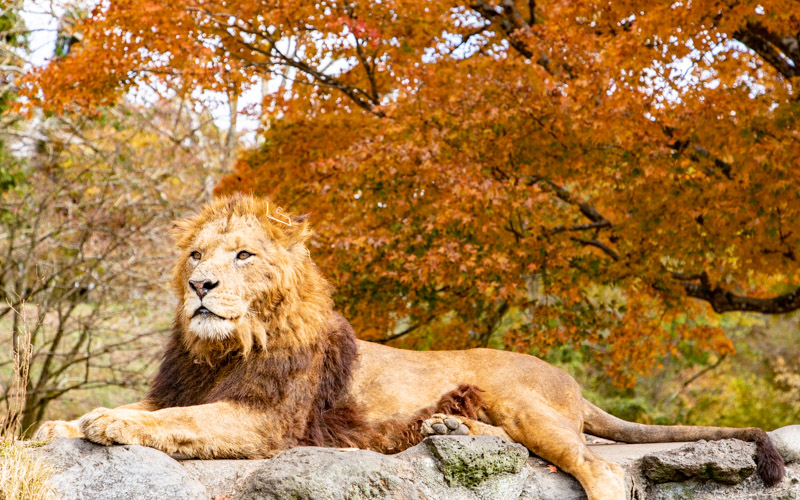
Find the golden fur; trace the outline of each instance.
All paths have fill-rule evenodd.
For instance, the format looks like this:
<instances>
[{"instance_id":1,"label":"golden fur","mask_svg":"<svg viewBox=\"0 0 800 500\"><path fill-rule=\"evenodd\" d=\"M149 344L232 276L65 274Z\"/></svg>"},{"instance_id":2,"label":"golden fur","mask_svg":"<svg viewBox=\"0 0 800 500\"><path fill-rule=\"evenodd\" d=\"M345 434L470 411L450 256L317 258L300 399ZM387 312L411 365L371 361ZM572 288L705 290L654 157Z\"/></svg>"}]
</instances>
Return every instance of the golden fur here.
<instances>
[{"instance_id":1,"label":"golden fur","mask_svg":"<svg viewBox=\"0 0 800 500\"><path fill-rule=\"evenodd\" d=\"M331 298L332 286L320 276L304 245L311 234L308 222L299 218L288 228L267 217L268 204L260 199L248 197L236 197L206 206L200 213L193 217L176 223L174 234L177 246L181 253L181 264L174 268L172 287L180 301L176 314L176 321L180 322L184 341L193 353L209 362L228 352L238 351L245 358L253 348L264 348L267 344L267 335L271 333L270 347L309 347L323 329L333 305ZM190 314L185 310L198 300L187 283L192 276L214 276L215 271L226 274L225 292L229 292L220 305L220 314L238 316L230 337L222 338L201 337L192 332ZM226 272L224 254L215 256L216 261L203 261L194 266L190 255L194 248L207 248L219 238L220 233L226 233L234 246L228 253L259 246L270 258L257 260L257 270L248 274Z\"/></svg>"},{"instance_id":2,"label":"golden fur","mask_svg":"<svg viewBox=\"0 0 800 500\"><path fill-rule=\"evenodd\" d=\"M583 400L579 386L568 374L532 356L484 349L444 352L405 351L356 340L348 323L332 310L331 287L320 274L305 247L311 231L306 221L296 218L290 227L267 217L267 202L253 197L237 196L216 201L192 218L177 223L175 236L181 255L174 271L173 287L179 300L173 332L162 365L144 401L112 410L99 408L72 422L47 422L37 432L37 439L81 435L101 444L139 444L200 458L263 458L297 445L354 446L396 453L422 439L422 432L488 434L519 442L580 480L590 499L624 499L625 483L622 468L595 455L583 442L582 431L626 442L676 441L735 437L757 441L759 475L771 486L783 477L783 462L762 430L708 427L650 426L621 421Z\"/></svg>"}]
</instances>

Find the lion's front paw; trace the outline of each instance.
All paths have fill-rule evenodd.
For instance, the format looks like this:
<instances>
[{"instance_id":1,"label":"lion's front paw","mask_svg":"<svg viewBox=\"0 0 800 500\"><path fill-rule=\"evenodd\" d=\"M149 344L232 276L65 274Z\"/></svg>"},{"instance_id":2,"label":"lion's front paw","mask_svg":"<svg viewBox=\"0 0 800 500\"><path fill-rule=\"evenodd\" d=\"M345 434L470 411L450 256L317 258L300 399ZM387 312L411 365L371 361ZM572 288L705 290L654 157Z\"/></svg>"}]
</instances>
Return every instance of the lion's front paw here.
<instances>
[{"instance_id":1,"label":"lion's front paw","mask_svg":"<svg viewBox=\"0 0 800 500\"><path fill-rule=\"evenodd\" d=\"M97 408L83 416L79 421L79 426L86 438L98 444L111 445L115 443L124 444L142 444L143 434L141 430L141 412L137 410Z\"/></svg>"},{"instance_id":2,"label":"lion's front paw","mask_svg":"<svg viewBox=\"0 0 800 500\"><path fill-rule=\"evenodd\" d=\"M35 441L49 441L60 438L72 438L83 437L83 433L79 429L75 421L64 421L58 420L56 421L47 421L41 425L32 438Z\"/></svg>"},{"instance_id":3,"label":"lion's front paw","mask_svg":"<svg viewBox=\"0 0 800 500\"><path fill-rule=\"evenodd\" d=\"M443 414L434 414L422 423L421 432L424 436L441 435L470 435L470 429L464 422L463 417Z\"/></svg>"}]
</instances>

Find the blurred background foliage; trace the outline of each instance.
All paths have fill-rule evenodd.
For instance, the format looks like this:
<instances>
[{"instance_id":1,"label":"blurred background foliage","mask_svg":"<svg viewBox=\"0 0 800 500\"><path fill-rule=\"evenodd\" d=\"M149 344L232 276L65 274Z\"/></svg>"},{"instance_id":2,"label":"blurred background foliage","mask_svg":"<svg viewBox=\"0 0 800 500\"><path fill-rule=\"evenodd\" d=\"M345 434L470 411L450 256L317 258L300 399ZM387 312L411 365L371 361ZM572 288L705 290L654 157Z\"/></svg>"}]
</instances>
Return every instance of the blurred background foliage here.
<instances>
[{"instance_id":1,"label":"blurred background foliage","mask_svg":"<svg viewBox=\"0 0 800 500\"><path fill-rule=\"evenodd\" d=\"M578 377L590 400L623 418L645 422L775 427L797 422L800 409L799 307L800 127L800 17L778 1L720 3L642 2L543 2L297 1L290 6L266 0L228 1L115 0L108 2L6 2L0 11L0 340L10 348L0 356L0 401L6 405L5 427L30 431L43 418L72 418L92 408L131 402L143 394L170 322L172 302L166 287L172 255L168 225L218 194L245 191L271 197L294 212L311 212L317 232L311 253L337 289L335 301L362 338L416 350L483 346L534 353ZM21 387L12 381L21 359L30 363Z\"/></svg>"}]
</instances>

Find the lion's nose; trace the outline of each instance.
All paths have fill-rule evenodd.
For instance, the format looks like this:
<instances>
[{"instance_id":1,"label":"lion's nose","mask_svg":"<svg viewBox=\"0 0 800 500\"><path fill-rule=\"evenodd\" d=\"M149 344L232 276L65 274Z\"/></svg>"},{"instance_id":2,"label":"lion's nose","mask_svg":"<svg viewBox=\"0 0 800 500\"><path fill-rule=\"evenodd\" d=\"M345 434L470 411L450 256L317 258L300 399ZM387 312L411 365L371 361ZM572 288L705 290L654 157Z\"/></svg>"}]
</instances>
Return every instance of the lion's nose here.
<instances>
[{"instance_id":1,"label":"lion's nose","mask_svg":"<svg viewBox=\"0 0 800 500\"><path fill-rule=\"evenodd\" d=\"M219 281L213 282L208 279L203 280L188 280L191 287L201 299L211 290L219 285Z\"/></svg>"}]
</instances>

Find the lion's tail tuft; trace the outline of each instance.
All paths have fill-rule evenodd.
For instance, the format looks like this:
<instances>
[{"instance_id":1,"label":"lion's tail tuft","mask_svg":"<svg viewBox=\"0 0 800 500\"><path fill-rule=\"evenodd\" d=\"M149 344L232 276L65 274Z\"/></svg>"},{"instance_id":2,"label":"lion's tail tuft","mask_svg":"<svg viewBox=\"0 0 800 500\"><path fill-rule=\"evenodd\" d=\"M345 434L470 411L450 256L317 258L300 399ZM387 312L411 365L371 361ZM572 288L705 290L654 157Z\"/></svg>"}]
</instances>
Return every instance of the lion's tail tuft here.
<instances>
[{"instance_id":1,"label":"lion's tail tuft","mask_svg":"<svg viewBox=\"0 0 800 500\"><path fill-rule=\"evenodd\" d=\"M770 487L780 483L784 476L785 472L785 466L783 458L778 451L766 433L762 433L755 440L757 448L756 456L757 468L757 472L765 484Z\"/></svg>"}]
</instances>

